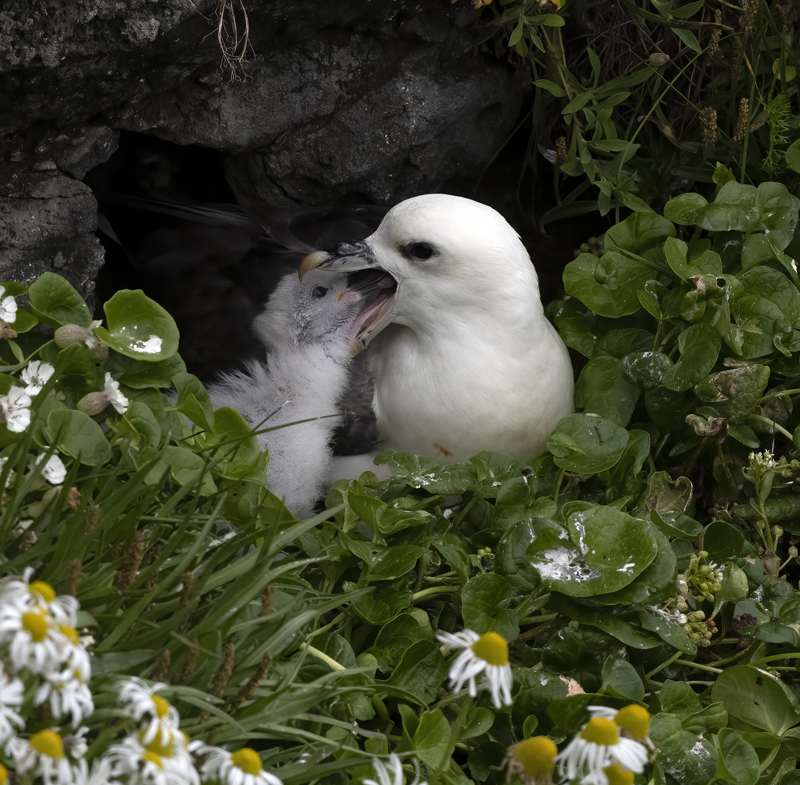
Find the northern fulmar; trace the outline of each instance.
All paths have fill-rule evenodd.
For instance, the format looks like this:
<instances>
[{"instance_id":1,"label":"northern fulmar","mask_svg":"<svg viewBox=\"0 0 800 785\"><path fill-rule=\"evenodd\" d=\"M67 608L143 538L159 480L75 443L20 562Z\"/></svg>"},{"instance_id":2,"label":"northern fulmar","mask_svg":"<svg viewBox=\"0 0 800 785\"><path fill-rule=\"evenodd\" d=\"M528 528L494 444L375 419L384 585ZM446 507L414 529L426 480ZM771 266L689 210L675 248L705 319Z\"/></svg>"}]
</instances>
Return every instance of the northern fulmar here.
<instances>
[{"instance_id":1,"label":"northern fulmar","mask_svg":"<svg viewBox=\"0 0 800 785\"><path fill-rule=\"evenodd\" d=\"M340 244L333 252L318 251L306 256L299 270L301 278L318 271L349 274L364 269L382 271L391 284L354 322L353 356L370 346L370 365L375 379L374 406L383 446L450 462L465 461L482 450L497 451L526 461L544 450L546 440L559 419L574 412L574 379L567 348L543 312L536 271L518 235L498 212L471 199L431 193L409 199L392 208L372 235L361 242Z\"/></svg>"}]
</instances>

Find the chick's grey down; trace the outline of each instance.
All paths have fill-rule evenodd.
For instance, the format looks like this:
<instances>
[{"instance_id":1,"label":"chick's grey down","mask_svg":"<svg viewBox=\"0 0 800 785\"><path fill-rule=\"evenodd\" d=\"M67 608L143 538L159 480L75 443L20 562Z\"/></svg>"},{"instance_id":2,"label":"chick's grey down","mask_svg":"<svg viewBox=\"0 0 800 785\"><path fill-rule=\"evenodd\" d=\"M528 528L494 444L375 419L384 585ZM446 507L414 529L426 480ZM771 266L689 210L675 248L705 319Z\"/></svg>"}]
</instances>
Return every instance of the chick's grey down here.
<instances>
[{"instance_id":1,"label":"chick's grey down","mask_svg":"<svg viewBox=\"0 0 800 785\"><path fill-rule=\"evenodd\" d=\"M383 294L357 319L357 334L352 346L354 355L369 345L370 365L375 377L374 405L383 446L448 461L465 461L482 450L497 451L526 461L544 450L546 440L559 419L575 411L573 374L567 349L543 312L536 272L519 237L498 212L484 205L461 197L431 194L409 199L393 207L373 234L361 243L342 245L333 252L315 252L304 259L299 274L326 270L333 274L365 269L381 269L396 281L396 292Z\"/></svg>"},{"instance_id":2,"label":"chick's grey down","mask_svg":"<svg viewBox=\"0 0 800 785\"><path fill-rule=\"evenodd\" d=\"M265 311L255 322L254 329L269 349L267 364L251 362L245 372L228 373L208 389L214 408L230 407L238 410L252 427L266 430L257 436L261 449L269 449L267 484L270 490L285 501L291 512L300 518L313 515L315 503L325 494L331 458L330 442L332 431L339 421L340 399L347 385L355 320L363 307L367 291L347 287L346 275L307 275L302 282L293 273L283 278L269 299Z\"/></svg>"}]
</instances>

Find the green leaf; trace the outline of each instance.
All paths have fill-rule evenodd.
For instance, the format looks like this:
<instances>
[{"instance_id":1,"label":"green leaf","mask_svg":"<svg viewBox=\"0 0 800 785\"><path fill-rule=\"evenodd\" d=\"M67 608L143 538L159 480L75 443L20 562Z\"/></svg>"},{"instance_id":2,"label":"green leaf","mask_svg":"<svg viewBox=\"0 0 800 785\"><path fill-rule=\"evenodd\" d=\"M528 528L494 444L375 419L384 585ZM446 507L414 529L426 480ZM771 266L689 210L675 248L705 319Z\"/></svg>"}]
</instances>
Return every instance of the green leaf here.
<instances>
[{"instance_id":1,"label":"green leaf","mask_svg":"<svg viewBox=\"0 0 800 785\"><path fill-rule=\"evenodd\" d=\"M680 624L668 620L657 614L647 610L641 610L638 615L642 628L655 634L672 647L693 657L697 650L696 644L692 640L689 634Z\"/></svg>"},{"instance_id":2,"label":"green leaf","mask_svg":"<svg viewBox=\"0 0 800 785\"><path fill-rule=\"evenodd\" d=\"M685 718L702 711L702 705L693 688L687 684L668 679L664 683L659 694L659 700L663 712L677 715L681 718Z\"/></svg>"},{"instance_id":3,"label":"green leaf","mask_svg":"<svg viewBox=\"0 0 800 785\"><path fill-rule=\"evenodd\" d=\"M353 601L352 606L355 611L364 621L374 625L383 625L408 609L412 595L411 591L396 589L390 586L379 586L374 592L362 595Z\"/></svg>"},{"instance_id":4,"label":"green leaf","mask_svg":"<svg viewBox=\"0 0 800 785\"><path fill-rule=\"evenodd\" d=\"M104 306L108 328L98 328L95 332L97 338L113 349L128 357L147 362L158 362L172 357L178 349L179 334L174 321L167 311L148 297L140 290L120 290Z\"/></svg>"},{"instance_id":5,"label":"green leaf","mask_svg":"<svg viewBox=\"0 0 800 785\"><path fill-rule=\"evenodd\" d=\"M639 388L630 382L624 373L621 361L613 357L594 357L585 365L577 382L575 393L575 405L585 409L586 413L593 413L612 421L622 427L628 426L639 396Z\"/></svg>"},{"instance_id":6,"label":"green leaf","mask_svg":"<svg viewBox=\"0 0 800 785\"><path fill-rule=\"evenodd\" d=\"M422 638L422 631L418 621L412 614L401 614L383 626L378 634L370 651L374 654L381 664L393 667L399 663L405 652Z\"/></svg>"},{"instance_id":7,"label":"green leaf","mask_svg":"<svg viewBox=\"0 0 800 785\"><path fill-rule=\"evenodd\" d=\"M424 705L432 701L436 696L447 673L447 665L438 647L434 642L427 640L420 640L408 647L402 656L399 663L390 677L385 683L414 695Z\"/></svg>"},{"instance_id":8,"label":"green leaf","mask_svg":"<svg viewBox=\"0 0 800 785\"><path fill-rule=\"evenodd\" d=\"M528 549L527 553L543 584L552 590L574 597L586 597L615 591L629 584L655 559L657 548L655 536L649 524L611 507L594 507L568 515L567 520L569 533L552 529L544 529Z\"/></svg>"},{"instance_id":9,"label":"green leaf","mask_svg":"<svg viewBox=\"0 0 800 785\"><path fill-rule=\"evenodd\" d=\"M469 580L464 586L462 592L462 610L465 626L481 635L490 631L496 632L509 642L515 640L519 634L518 616L515 611L501 607L509 600L511 593L511 586L506 579L495 573L485 573Z\"/></svg>"},{"instance_id":10,"label":"green leaf","mask_svg":"<svg viewBox=\"0 0 800 785\"><path fill-rule=\"evenodd\" d=\"M413 739L415 752L420 761L435 772L444 772L450 765L450 758L453 752L455 745L450 723L441 710L437 710L425 712L420 716L419 724L414 734Z\"/></svg>"},{"instance_id":11,"label":"green leaf","mask_svg":"<svg viewBox=\"0 0 800 785\"><path fill-rule=\"evenodd\" d=\"M721 701L730 715L756 728L780 735L790 728L800 723L800 701L793 691L768 671L748 665L735 665L725 669L712 685L712 700Z\"/></svg>"},{"instance_id":12,"label":"green leaf","mask_svg":"<svg viewBox=\"0 0 800 785\"><path fill-rule=\"evenodd\" d=\"M797 140L788 147L785 153L785 159L788 166L796 173L800 173L800 140Z\"/></svg>"},{"instance_id":13,"label":"green leaf","mask_svg":"<svg viewBox=\"0 0 800 785\"><path fill-rule=\"evenodd\" d=\"M673 714L663 712L654 716L651 721L650 738L659 750L658 761L665 772L681 785L708 785L713 779L717 764L717 755L710 742L698 739L697 735L683 729L680 718Z\"/></svg>"},{"instance_id":14,"label":"green leaf","mask_svg":"<svg viewBox=\"0 0 800 785\"><path fill-rule=\"evenodd\" d=\"M618 699L638 702L644 700L645 689L641 679L636 670L628 661L618 656L610 656L604 663L602 671L602 685L600 691Z\"/></svg>"},{"instance_id":15,"label":"green leaf","mask_svg":"<svg viewBox=\"0 0 800 785\"><path fill-rule=\"evenodd\" d=\"M694 324L682 332L678 339L680 357L677 363L664 374L663 383L666 388L677 392L682 392L688 390L710 372L716 362L721 346L721 339L719 333L706 324Z\"/></svg>"},{"instance_id":16,"label":"green leaf","mask_svg":"<svg viewBox=\"0 0 800 785\"><path fill-rule=\"evenodd\" d=\"M591 414L576 414L561 419L547 441L548 450L552 453L556 465L569 471L580 474L589 475L611 468L619 461L629 440L629 435L627 431L610 420Z\"/></svg>"},{"instance_id":17,"label":"green leaf","mask_svg":"<svg viewBox=\"0 0 800 785\"><path fill-rule=\"evenodd\" d=\"M189 373L179 372L172 378L178 398L177 405L177 410L195 424L210 433L214 432L214 410L207 390L197 377Z\"/></svg>"},{"instance_id":18,"label":"green leaf","mask_svg":"<svg viewBox=\"0 0 800 785\"><path fill-rule=\"evenodd\" d=\"M701 195L697 193L685 193L677 196L667 202L664 208L664 216L672 222L681 225L693 225L697 223L699 216L708 204L707 200Z\"/></svg>"},{"instance_id":19,"label":"green leaf","mask_svg":"<svg viewBox=\"0 0 800 785\"><path fill-rule=\"evenodd\" d=\"M655 276L652 270L646 265L615 252L607 252L600 259L592 254L581 254L577 259L566 266L563 278L566 293L575 297L600 315L615 318L635 313L641 308L636 290L642 289L647 281Z\"/></svg>"},{"instance_id":20,"label":"green leaf","mask_svg":"<svg viewBox=\"0 0 800 785\"><path fill-rule=\"evenodd\" d=\"M759 778L759 757L755 750L749 743L745 741L737 731L731 728L722 728L718 735L719 747L721 755L717 765L716 777L731 779L739 785L755 785Z\"/></svg>"},{"instance_id":21,"label":"green leaf","mask_svg":"<svg viewBox=\"0 0 800 785\"><path fill-rule=\"evenodd\" d=\"M416 488L425 488L432 493L451 494L461 494L476 483L475 471L470 465L458 464L444 464L429 458L404 453L394 450L385 450L378 453L375 459L376 465L389 465L392 469L394 478Z\"/></svg>"},{"instance_id":22,"label":"green leaf","mask_svg":"<svg viewBox=\"0 0 800 785\"><path fill-rule=\"evenodd\" d=\"M119 382L133 389L144 389L153 388L157 389L173 387L173 377L177 374L186 372L186 366L178 354L159 362L150 362L134 359L116 352L109 354L105 367L112 375Z\"/></svg>"},{"instance_id":23,"label":"green leaf","mask_svg":"<svg viewBox=\"0 0 800 785\"><path fill-rule=\"evenodd\" d=\"M47 417L46 431L51 441L62 452L71 456L83 464L93 466L101 465L111 459L111 448L101 428L92 418L80 411L69 409L54 409Z\"/></svg>"},{"instance_id":24,"label":"green leaf","mask_svg":"<svg viewBox=\"0 0 800 785\"><path fill-rule=\"evenodd\" d=\"M44 272L30 287L29 292L31 309L42 322L52 327L59 327L65 324L76 324L87 328L92 321L90 312L83 299L67 280L60 276L50 272Z\"/></svg>"}]
</instances>

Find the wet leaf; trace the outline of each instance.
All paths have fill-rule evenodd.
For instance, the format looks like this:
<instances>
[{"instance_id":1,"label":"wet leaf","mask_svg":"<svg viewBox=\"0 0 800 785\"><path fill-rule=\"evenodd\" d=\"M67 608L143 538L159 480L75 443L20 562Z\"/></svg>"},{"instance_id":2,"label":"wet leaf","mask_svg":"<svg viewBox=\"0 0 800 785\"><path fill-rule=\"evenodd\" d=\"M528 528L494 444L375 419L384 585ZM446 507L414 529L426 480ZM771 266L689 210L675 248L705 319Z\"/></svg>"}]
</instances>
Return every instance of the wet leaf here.
<instances>
[{"instance_id":1,"label":"wet leaf","mask_svg":"<svg viewBox=\"0 0 800 785\"><path fill-rule=\"evenodd\" d=\"M611 421L596 415L588 414L575 414L561 420L547 441L547 447L554 457L556 465L569 471L584 474L593 474L610 468L615 465L620 458L629 440L628 432Z\"/></svg>"},{"instance_id":2,"label":"wet leaf","mask_svg":"<svg viewBox=\"0 0 800 785\"><path fill-rule=\"evenodd\" d=\"M615 252L607 252L601 259L592 254L581 254L577 259L566 266L564 273L564 284L566 293L575 297L601 316L618 317L634 313L641 308L636 292L644 286L645 282L654 276L652 270L647 266Z\"/></svg>"}]
</instances>

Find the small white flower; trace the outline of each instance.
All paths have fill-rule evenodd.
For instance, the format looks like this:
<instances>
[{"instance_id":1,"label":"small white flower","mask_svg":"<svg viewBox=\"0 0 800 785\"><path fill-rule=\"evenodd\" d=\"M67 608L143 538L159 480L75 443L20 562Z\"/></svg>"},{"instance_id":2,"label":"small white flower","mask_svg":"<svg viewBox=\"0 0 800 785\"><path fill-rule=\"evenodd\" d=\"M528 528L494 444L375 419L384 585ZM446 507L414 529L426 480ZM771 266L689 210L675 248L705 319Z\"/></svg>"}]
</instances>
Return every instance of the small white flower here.
<instances>
[{"instance_id":1,"label":"small white flower","mask_svg":"<svg viewBox=\"0 0 800 785\"><path fill-rule=\"evenodd\" d=\"M70 714L72 727L78 727L85 717L89 717L94 711L92 695L83 672L70 667L58 672L52 672L45 675L39 688L34 696L34 705L38 706L49 700L50 711L56 719L60 719Z\"/></svg>"},{"instance_id":2,"label":"small white flower","mask_svg":"<svg viewBox=\"0 0 800 785\"><path fill-rule=\"evenodd\" d=\"M66 468L62 460L56 453L49 457L41 470L41 477L54 485L61 485L66 477ZM37 458L32 458L29 464L29 471L31 471L43 461L45 455L39 455Z\"/></svg>"},{"instance_id":3,"label":"small white flower","mask_svg":"<svg viewBox=\"0 0 800 785\"><path fill-rule=\"evenodd\" d=\"M96 349L99 345L99 341L94 335L94 330L102 324L102 320L94 320L89 324L88 330L92 332L85 338L85 342L86 346L90 349Z\"/></svg>"},{"instance_id":4,"label":"small white flower","mask_svg":"<svg viewBox=\"0 0 800 785\"><path fill-rule=\"evenodd\" d=\"M34 360L29 363L27 367L22 370L21 375L22 380L26 383L25 392L32 396L38 394L53 374L55 370L53 366L47 363Z\"/></svg>"},{"instance_id":5,"label":"small white flower","mask_svg":"<svg viewBox=\"0 0 800 785\"><path fill-rule=\"evenodd\" d=\"M5 287L0 286L0 318L9 324L15 323L18 307L15 297L11 296L3 297L5 294Z\"/></svg>"},{"instance_id":6,"label":"small white flower","mask_svg":"<svg viewBox=\"0 0 800 785\"><path fill-rule=\"evenodd\" d=\"M483 686L490 690L495 707L499 709L512 703L511 688L513 679L509 662L507 642L498 633L490 632L480 636L469 628L457 633L436 632L436 638L451 648L458 648L462 650L451 667L449 674L450 687L455 693L459 692L466 682L471 697L477 697L476 677L483 674Z\"/></svg>"},{"instance_id":7,"label":"small white flower","mask_svg":"<svg viewBox=\"0 0 800 785\"><path fill-rule=\"evenodd\" d=\"M602 707L596 707L595 715L557 756L558 770L561 777L571 781L580 777L601 785L608 780L604 770L617 764L624 770L633 773L641 773L648 758L647 748L642 743L620 735L620 728L613 719L601 714L605 712Z\"/></svg>"},{"instance_id":8,"label":"small white flower","mask_svg":"<svg viewBox=\"0 0 800 785\"><path fill-rule=\"evenodd\" d=\"M24 740L17 738L12 745L12 753L14 757L18 773L24 774L29 771L33 772L35 776L41 776L45 783L57 783L57 785L71 785L73 780L72 773L72 767L65 753L63 741L60 735L52 730L43 730L33 735L30 739Z\"/></svg>"},{"instance_id":9,"label":"small white flower","mask_svg":"<svg viewBox=\"0 0 800 785\"><path fill-rule=\"evenodd\" d=\"M4 672L4 665L0 660L0 748L5 748L9 741L15 736L17 731L24 729L24 720L17 712L23 702L24 692L24 686L21 680L15 676L10 676Z\"/></svg>"},{"instance_id":10,"label":"small white flower","mask_svg":"<svg viewBox=\"0 0 800 785\"><path fill-rule=\"evenodd\" d=\"M119 383L113 379L110 373L106 372L105 379L104 391L108 397L111 404L119 414L124 414L127 410L130 401L119 391Z\"/></svg>"},{"instance_id":11,"label":"small white flower","mask_svg":"<svg viewBox=\"0 0 800 785\"><path fill-rule=\"evenodd\" d=\"M378 780L363 779L363 785L404 785L405 780L403 770L402 763L396 753L389 754L389 761L386 765L379 758L373 758L372 763ZM417 769L415 777L411 785L427 785L427 783L419 781L418 763L415 767Z\"/></svg>"},{"instance_id":12,"label":"small white flower","mask_svg":"<svg viewBox=\"0 0 800 785\"><path fill-rule=\"evenodd\" d=\"M210 779L219 780L221 785L282 785L282 781L276 776L262 769L260 755L250 748L242 748L232 753L218 747L208 746L201 742L192 742L189 746L189 750L194 756L205 758L200 765L200 773L203 779Z\"/></svg>"},{"instance_id":13,"label":"small white flower","mask_svg":"<svg viewBox=\"0 0 800 785\"><path fill-rule=\"evenodd\" d=\"M166 685L157 683L149 687L140 679L134 677L129 680L118 682L117 687L120 704L130 717L139 722L148 722L141 741L146 747L155 741L165 745L179 727L179 716L177 710L163 698L156 693Z\"/></svg>"},{"instance_id":14,"label":"small white flower","mask_svg":"<svg viewBox=\"0 0 800 785\"><path fill-rule=\"evenodd\" d=\"M176 730L168 743L162 744L154 742L146 746L142 743L141 733L129 736L119 744L112 745L106 753L112 775L125 777L129 785L200 785L200 778L187 751L183 734Z\"/></svg>"},{"instance_id":15,"label":"small white flower","mask_svg":"<svg viewBox=\"0 0 800 785\"><path fill-rule=\"evenodd\" d=\"M62 660L62 653L65 643L65 637L54 623L51 615L43 608L28 610L22 610L14 604L0 606L0 642L9 643L9 651L12 667L17 671L27 669L38 674L44 674L60 667Z\"/></svg>"},{"instance_id":16,"label":"small white flower","mask_svg":"<svg viewBox=\"0 0 800 785\"><path fill-rule=\"evenodd\" d=\"M8 430L17 433L21 433L27 428L31 421L31 414L30 409L31 403L31 399L22 387L11 387L7 395L0 396L0 411L5 420Z\"/></svg>"},{"instance_id":17,"label":"small white flower","mask_svg":"<svg viewBox=\"0 0 800 785\"><path fill-rule=\"evenodd\" d=\"M81 759L86 755L89 745L86 738L89 732L89 727L81 727L74 733L64 737L65 747L69 750L70 756L74 759Z\"/></svg>"},{"instance_id":18,"label":"small white flower","mask_svg":"<svg viewBox=\"0 0 800 785\"><path fill-rule=\"evenodd\" d=\"M110 761L105 757L94 760L90 770L85 760L82 759L78 761L78 765L74 770L74 785L121 785L118 780L111 779L111 766Z\"/></svg>"},{"instance_id":19,"label":"small white flower","mask_svg":"<svg viewBox=\"0 0 800 785\"><path fill-rule=\"evenodd\" d=\"M24 570L23 577L7 581L0 592L0 607L15 604L21 611L42 608L50 614L58 625L65 625L69 627L75 627L77 623L77 613L80 606L76 598L66 595L57 597L54 590L48 583L41 581L31 581L34 571L33 567L29 567Z\"/></svg>"}]
</instances>

